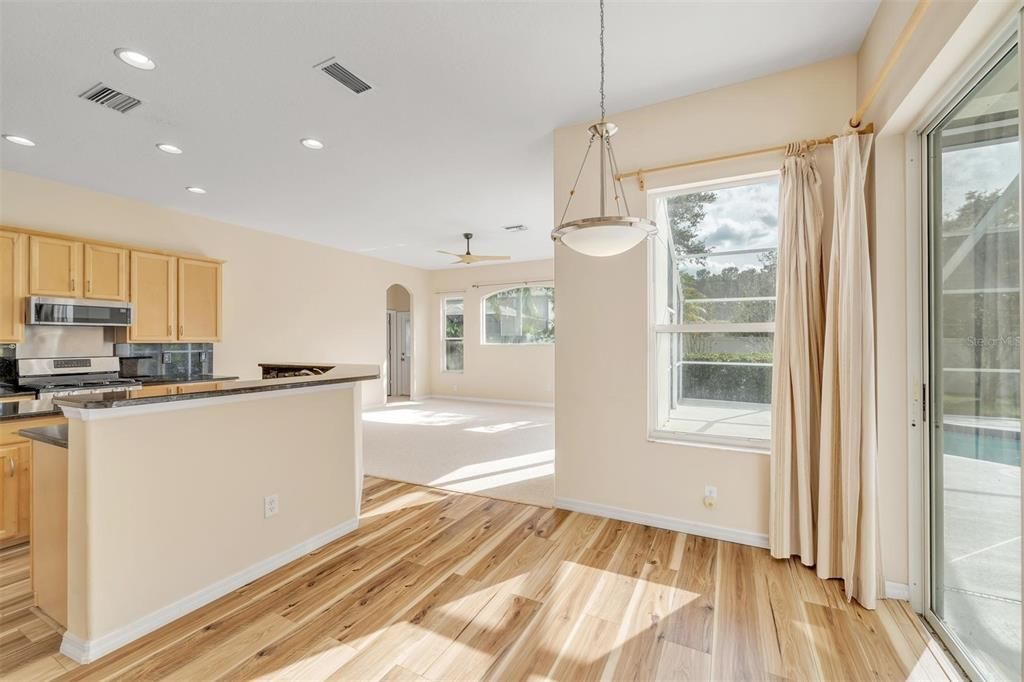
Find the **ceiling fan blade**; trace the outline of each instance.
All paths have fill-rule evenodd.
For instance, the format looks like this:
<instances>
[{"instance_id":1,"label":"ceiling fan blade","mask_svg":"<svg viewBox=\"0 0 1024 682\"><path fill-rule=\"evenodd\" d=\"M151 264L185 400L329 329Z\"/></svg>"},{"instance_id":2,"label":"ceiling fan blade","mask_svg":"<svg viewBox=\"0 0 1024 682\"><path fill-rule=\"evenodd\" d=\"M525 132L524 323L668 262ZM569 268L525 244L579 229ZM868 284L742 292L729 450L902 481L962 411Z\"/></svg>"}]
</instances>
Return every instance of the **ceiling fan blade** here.
<instances>
[{"instance_id":1,"label":"ceiling fan blade","mask_svg":"<svg viewBox=\"0 0 1024 682\"><path fill-rule=\"evenodd\" d=\"M510 260L511 256L487 255L474 255L470 256L474 259L474 262L483 261L499 261Z\"/></svg>"},{"instance_id":2,"label":"ceiling fan blade","mask_svg":"<svg viewBox=\"0 0 1024 682\"><path fill-rule=\"evenodd\" d=\"M463 254L442 250L437 250L436 252L440 254L448 255L458 257L462 258Z\"/></svg>"}]
</instances>

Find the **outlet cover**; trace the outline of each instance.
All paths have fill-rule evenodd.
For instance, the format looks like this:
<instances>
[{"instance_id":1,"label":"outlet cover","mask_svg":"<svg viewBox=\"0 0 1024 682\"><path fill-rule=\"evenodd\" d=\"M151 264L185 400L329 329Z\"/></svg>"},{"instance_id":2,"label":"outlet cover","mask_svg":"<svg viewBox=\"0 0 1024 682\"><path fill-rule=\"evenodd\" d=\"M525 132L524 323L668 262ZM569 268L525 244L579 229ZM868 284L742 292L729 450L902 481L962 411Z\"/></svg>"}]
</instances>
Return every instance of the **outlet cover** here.
<instances>
[{"instance_id":1,"label":"outlet cover","mask_svg":"<svg viewBox=\"0 0 1024 682\"><path fill-rule=\"evenodd\" d=\"M717 487L710 485L705 485L704 496L710 498L717 498Z\"/></svg>"},{"instance_id":2,"label":"outlet cover","mask_svg":"<svg viewBox=\"0 0 1024 682\"><path fill-rule=\"evenodd\" d=\"M269 518L277 514L279 510L279 501L277 493L264 497L264 517Z\"/></svg>"}]
</instances>

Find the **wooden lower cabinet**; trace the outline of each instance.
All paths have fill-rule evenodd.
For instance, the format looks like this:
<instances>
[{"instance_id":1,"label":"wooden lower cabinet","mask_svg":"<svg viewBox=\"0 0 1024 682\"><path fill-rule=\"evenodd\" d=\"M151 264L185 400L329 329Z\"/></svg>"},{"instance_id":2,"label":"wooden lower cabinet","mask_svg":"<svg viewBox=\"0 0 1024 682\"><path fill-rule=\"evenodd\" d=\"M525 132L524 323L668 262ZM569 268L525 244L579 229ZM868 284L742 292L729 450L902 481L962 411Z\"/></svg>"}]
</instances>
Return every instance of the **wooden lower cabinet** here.
<instances>
[{"instance_id":1,"label":"wooden lower cabinet","mask_svg":"<svg viewBox=\"0 0 1024 682\"><path fill-rule=\"evenodd\" d=\"M0 545L13 544L27 538L29 534L30 472L30 461L32 449L30 441L0 445L0 468L2 468L2 482L0 482Z\"/></svg>"},{"instance_id":2,"label":"wooden lower cabinet","mask_svg":"<svg viewBox=\"0 0 1024 682\"><path fill-rule=\"evenodd\" d=\"M35 419L25 419L11 420L0 423L0 507L0 547L18 544L29 540L31 534L32 464L33 443L17 434L19 430L24 429L65 423L66 419L60 415Z\"/></svg>"}]
</instances>

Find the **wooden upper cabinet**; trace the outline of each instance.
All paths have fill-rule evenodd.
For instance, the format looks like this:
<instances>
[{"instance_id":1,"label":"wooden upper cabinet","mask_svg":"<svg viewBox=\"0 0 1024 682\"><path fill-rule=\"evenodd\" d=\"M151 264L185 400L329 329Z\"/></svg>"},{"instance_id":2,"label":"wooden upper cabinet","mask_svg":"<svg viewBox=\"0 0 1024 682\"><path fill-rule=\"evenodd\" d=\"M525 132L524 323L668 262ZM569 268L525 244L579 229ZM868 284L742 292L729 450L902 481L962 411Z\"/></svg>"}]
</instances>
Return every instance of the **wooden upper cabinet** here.
<instances>
[{"instance_id":1,"label":"wooden upper cabinet","mask_svg":"<svg viewBox=\"0 0 1024 682\"><path fill-rule=\"evenodd\" d=\"M178 258L178 339L187 342L210 342L221 341L221 264L216 262Z\"/></svg>"},{"instance_id":2,"label":"wooden upper cabinet","mask_svg":"<svg viewBox=\"0 0 1024 682\"><path fill-rule=\"evenodd\" d=\"M132 251L130 273L130 299L134 306L134 320L130 332L130 340L134 342L164 342L177 340L177 258L159 254L137 251Z\"/></svg>"},{"instance_id":3,"label":"wooden upper cabinet","mask_svg":"<svg viewBox=\"0 0 1024 682\"><path fill-rule=\"evenodd\" d=\"M128 285L128 249L85 243L84 248L84 277L85 283L84 294L86 298L110 300L127 301L129 296Z\"/></svg>"},{"instance_id":4,"label":"wooden upper cabinet","mask_svg":"<svg viewBox=\"0 0 1024 682\"><path fill-rule=\"evenodd\" d=\"M24 299L27 288L27 237L19 233L0 230L0 342L12 342L17 343L23 341L25 304Z\"/></svg>"},{"instance_id":5,"label":"wooden upper cabinet","mask_svg":"<svg viewBox=\"0 0 1024 682\"><path fill-rule=\"evenodd\" d=\"M82 267L83 247L82 242L43 236L31 235L29 243L29 294L36 295L62 297L81 297L83 289Z\"/></svg>"}]
</instances>

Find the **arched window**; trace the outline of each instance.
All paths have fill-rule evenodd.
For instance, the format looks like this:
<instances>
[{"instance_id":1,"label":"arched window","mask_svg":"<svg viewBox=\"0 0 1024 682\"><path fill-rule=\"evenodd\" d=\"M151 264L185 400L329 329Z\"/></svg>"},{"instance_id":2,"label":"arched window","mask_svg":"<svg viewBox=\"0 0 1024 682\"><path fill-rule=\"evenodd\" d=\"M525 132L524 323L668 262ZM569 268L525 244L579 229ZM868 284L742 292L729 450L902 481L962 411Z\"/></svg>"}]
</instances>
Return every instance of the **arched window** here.
<instances>
[{"instance_id":1,"label":"arched window","mask_svg":"<svg viewBox=\"0 0 1024 682\"><path fill-rule=\"evenodd\" d=\"M554 287L536 286L534 287L521 287L499 291L489 295L483 299L484 325L483 344L548 344L554 342Z\"/></svg>"}]
</instances>

